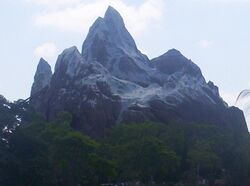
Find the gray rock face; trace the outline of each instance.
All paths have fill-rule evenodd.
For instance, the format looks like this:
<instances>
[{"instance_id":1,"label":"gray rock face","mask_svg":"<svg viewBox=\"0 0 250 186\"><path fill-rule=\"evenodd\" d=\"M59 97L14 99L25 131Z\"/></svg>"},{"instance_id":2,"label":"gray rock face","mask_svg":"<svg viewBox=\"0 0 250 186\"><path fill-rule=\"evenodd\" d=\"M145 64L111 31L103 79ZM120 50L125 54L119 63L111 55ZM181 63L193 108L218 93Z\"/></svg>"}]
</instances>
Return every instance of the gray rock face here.
<instances>
[{"instance_id":1,"label":"gray rock face","mask_svg":"<svg viewBox=\"0 0 250 186\"><path fill-rule=\"evenodd\" d=\"M112 126L118 123L142 122L149 121L159 122L167 124L172 121L207 123L230 128L241 131L246 131L246 124L242 112L236 108L228 108L220 96L218 88L211 82L206 82L198 66L184 56L178 51L174 49L170 50L161 56L150 61L149 59L138 50L133 39L125 27L124 23L119 13L110 6L103 18L98 18L92 27L83 45L82 54L74 47L65 50L58 58L53 76L49 82L48 88L40 91L37 95L32 97L31 104L49 120L53 120L59 112L66 111L70 112L73 116L73 121L72 126L78 130L85 132L91 135L101 135Z\"/></svg>"},{"instance_id":2,"label":"gray rock face","mask_svg":"<svg viewBox=\"0 0 250 186\"><path fill-rule=\"evenodd\" d=\"M52 78L52 73L50 65L42 58L41 58L37 67L37 69L36 73L34 77L34 82L32 86L31 92L31 96L35 95L36 94L40 91L46 87L50 84L51 76Z\"/></svg>"}]
</instances>

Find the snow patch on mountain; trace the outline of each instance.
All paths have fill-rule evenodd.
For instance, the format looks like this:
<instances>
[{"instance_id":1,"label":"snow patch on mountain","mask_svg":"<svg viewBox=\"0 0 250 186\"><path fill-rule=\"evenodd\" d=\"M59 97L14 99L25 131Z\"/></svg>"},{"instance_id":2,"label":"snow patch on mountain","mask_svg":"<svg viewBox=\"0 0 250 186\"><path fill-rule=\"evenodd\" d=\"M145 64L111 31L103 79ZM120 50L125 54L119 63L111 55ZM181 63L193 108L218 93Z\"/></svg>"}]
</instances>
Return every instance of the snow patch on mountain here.
<instances>
[{"instance_id":1,"label":"snow patch on mountain","mask_svg":"<svg viewBox=\"0 0 250 186\"><path fill-rule=\"evenodd\" d=\"M11 109L11 107L9 105L5 104L3 104L3 106L9 109Z\"/></svg>"}]
</instances>

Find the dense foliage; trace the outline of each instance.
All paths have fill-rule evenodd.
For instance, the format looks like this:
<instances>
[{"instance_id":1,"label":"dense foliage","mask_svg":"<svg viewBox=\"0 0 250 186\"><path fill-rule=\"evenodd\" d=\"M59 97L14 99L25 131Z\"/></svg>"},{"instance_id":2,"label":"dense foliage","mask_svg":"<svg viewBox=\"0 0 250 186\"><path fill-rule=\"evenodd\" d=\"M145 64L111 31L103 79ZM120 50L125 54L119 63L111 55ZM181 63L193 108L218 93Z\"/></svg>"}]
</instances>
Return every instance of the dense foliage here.
<instances>
[{"instance_id":1,"label":"dense foliage","mask_svg":"<svg viewBox=\"0 0 250 186\"><path fill-rule=\"evenodd\" d=\"M98 139L93 139L83 134L73 130L70 126L71 117L68 113L64 113L59 116L57 121L49 123L41 119L31 119L30 123L17 128L8 138L8 142L1 140L0 147L0 185L17 186L37 186L41 185L52 186L67 185L71 186L86 185L100 185L104 183L112 183L140 181L142 183L149 184L153 182L160 185L164 184L169 185L181 184L188 185L195 185L200 181L205 181L207 185L213 185L216 180L226 183L226 185L249 185L250 167L250 140L248 135L241 135L237 134L233 131L227 130L214 126L202 124L187 124L173 123L168 125L151 123L137 124L126 124L115 126L105 137Z\"/></svg>"}]
</instances>

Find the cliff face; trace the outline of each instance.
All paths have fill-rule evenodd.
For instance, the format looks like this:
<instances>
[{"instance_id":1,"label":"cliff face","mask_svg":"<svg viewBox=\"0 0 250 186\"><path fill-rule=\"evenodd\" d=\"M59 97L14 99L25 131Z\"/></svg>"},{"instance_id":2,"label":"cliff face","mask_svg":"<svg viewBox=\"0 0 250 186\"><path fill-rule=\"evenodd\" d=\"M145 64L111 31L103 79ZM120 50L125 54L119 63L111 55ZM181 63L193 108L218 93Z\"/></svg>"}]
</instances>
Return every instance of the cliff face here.
<instances>
[{"instance_id":1,"label":"cliff face","mask_svg":"<svg viewBox=\"0 0 250 186\"><path fill-rule=\"evenodd\" d=\"M31 103L35 108L46 116L48 120L52 120L60 111L67 111L73 114L73 127L81 131L86 132L92 135L100 135L107 129L117 123L130 122L140 122L149 121L167 123L173 120L188 122L200 122L232 128L242 131L246 131L246 124L242 112L236 108L229 108L219 95L218 88L211 82L206 82L198 66L184 56L178 51L174 49L170 50L161 56L150 61L147 57L139 51L133 39L127 30L120 14L110 6L103 18L98 18L90 29L89 33L83 44L82 54L74 47L65 50L58 58L56 65L54 74L50 78L48 67L46 73L48 74L47 79L43 76L36 78L33 86L38 88L32 88L32 92L38 92L35 96L31 96ZM44 74L38 70L37 74ZM36 83L41 81L47 83Z\"/></svg>"}]
</instances>

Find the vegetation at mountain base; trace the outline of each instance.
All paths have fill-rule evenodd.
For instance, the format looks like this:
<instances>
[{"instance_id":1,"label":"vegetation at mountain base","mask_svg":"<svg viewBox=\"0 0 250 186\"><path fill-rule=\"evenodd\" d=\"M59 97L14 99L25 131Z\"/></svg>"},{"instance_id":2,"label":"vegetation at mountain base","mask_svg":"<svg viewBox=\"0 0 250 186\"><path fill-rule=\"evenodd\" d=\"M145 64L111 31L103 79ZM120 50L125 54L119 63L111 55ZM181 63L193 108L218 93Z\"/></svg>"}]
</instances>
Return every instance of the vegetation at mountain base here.
<instances>
[{"instance_id":1,"label":"vegetation at mountain base","mask_svg":"<svg viewBox=\"0 0 250 186\"><path fill-rule=\"evenodd\" d=\"M26 117L25 124L19 126L17 125L14 130L2 136L2 140L0 146L0 185L17 186L42 186L46 185L50 186L65 185L69 186L88 185L98 185L109 183L139 182L142 184L175 185L177 184L191 186L202 182L206 185L214 185L215 181L220 181L228 185L249 185L250 167L250 142L249 135L240 135L235 131L212 125L171 122L171 124L146 123L136 124L120 124L115 126L107 132L105 136L93 139L86 135L72 129L70 125L72 117L69 113L61 113L54 122L47 122L35 112L30 111L25 114ZM9 120L6 114L9 110L1 110L1 122L4 118L7 123L15 123L15 121L7 122Z\"/></svg>"}]
</instances>

